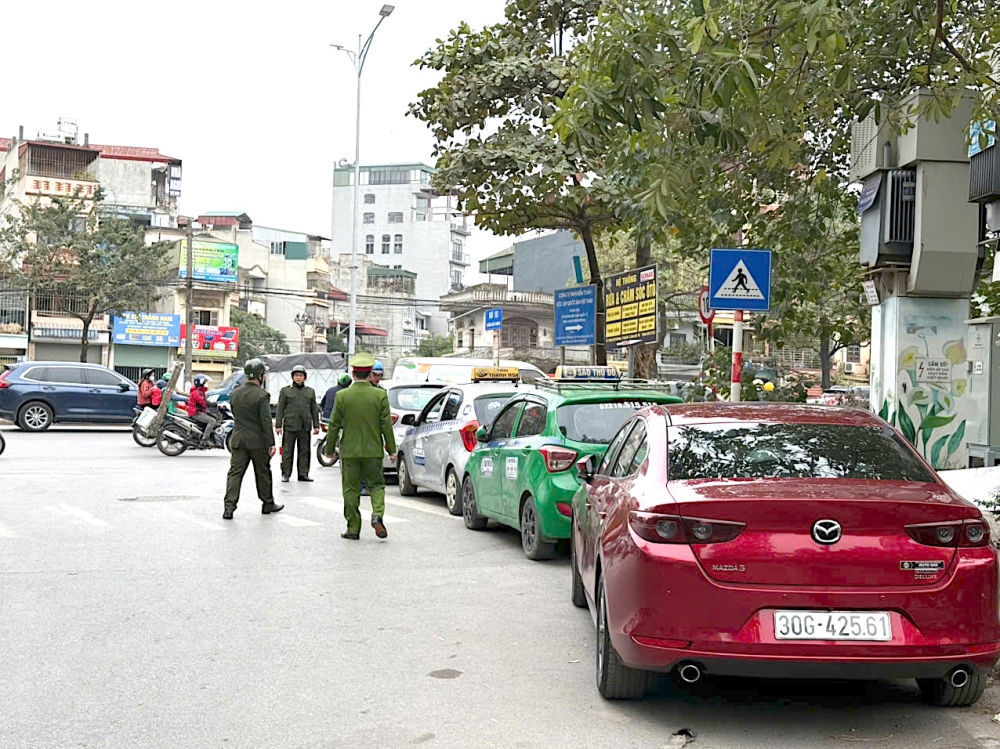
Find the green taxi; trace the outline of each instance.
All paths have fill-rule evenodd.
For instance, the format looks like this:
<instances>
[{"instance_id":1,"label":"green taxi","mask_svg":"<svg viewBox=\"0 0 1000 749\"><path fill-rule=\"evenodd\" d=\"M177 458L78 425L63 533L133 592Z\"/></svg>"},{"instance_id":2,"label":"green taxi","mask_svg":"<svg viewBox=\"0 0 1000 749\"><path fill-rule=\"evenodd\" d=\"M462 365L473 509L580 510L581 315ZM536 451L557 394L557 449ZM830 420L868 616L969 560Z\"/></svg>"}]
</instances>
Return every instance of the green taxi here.
<instances>
[{"instance_id":1,"label":"green taxi","mask_svg":"<svg viewBox=\"0 0 1000 749\"><path fill-rule=\"evenodd\" d=\"M633 413L651 404L679 403L680 399L650 384L622 381L616 369L603 367L562 367L553 381L536 381L535 387L511 398L487 428L481 429L475 434L479 443L467 460L462 483L462 510L467 529L484 530L489 520L520 530L524 552L532 561L550 558L558 541L570 538L572 499L579 486L575 464L591 455L601 456L618 430Z\"/></svg>"}]
</instances>

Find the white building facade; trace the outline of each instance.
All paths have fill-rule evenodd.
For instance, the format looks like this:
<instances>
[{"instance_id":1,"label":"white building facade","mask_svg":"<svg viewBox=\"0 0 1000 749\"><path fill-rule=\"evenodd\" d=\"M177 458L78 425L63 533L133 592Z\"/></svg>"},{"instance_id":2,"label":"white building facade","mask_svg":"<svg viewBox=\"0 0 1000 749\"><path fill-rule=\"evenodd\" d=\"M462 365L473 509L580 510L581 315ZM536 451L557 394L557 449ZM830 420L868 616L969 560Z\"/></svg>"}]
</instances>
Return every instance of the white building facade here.
<instances>
[{"instance_id":1,"label":"white building facade","mask_svg":"<svg viewBox=\"0 0 1000 749\"><path fill-rule=\"evenodd\" d=\"M458 209L455 196L438 194L430 185L433 168L422 164L393 164L361 167L356 237L358 254L379 265L416 274L415 292L419 314L427 319L429 331L441 336L448 332L448 314L440 310L437 300L442 296L464 287L466 271L470 263L467 244L471 231L464 214ZM354 216L354 175L351 167L335 170L333 197L333 223L332 256L350 254Z\"/></svg>"}]
</instances>

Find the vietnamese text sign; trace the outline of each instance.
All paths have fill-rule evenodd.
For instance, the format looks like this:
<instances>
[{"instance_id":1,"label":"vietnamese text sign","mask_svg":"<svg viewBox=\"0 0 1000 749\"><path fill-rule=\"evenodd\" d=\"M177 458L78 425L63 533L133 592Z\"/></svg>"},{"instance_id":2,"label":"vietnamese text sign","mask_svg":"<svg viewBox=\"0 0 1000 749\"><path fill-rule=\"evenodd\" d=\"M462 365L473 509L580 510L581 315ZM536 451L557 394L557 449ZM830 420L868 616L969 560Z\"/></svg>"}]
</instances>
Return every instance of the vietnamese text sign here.
<instances>
[{"instance_id":1,"label":"vietnamese text sign","mask_svg":"<svg viewBox=\"0 0 1000 749\"><path fill-rule=\"evenodd\" d=\"M218 358L233 358L237 356L239 341L239 328L195 325L192 343L192 347L199 357ZM186 325L181 325L179 348L182 349L186 347Z\"/></svg>"},{"instance_id":2,"label":"vietnamese text sign","mask_svg":"<svg viewBox=\"0 0 1000 749\"><path fill-rule=\"evenodd\" d=\"M124 312L120 317L114 317L113 342L119 345L138 345L168 347L176 347L180 345L181 316L170 314Z\"/></svg>"},{"instance_id":3,"label":"vietnamese text sign","mask_svg":"<svg viewBox=\"0 0 1000 749\"><path fill-rule=\"evenodd\" d=\"M588 286L560 289L554 291L555 317L555 329L554 342L556 346L579 345L591 345L595 344L597 292L596 286Z\"/></svg>"},{"instance_id":4,"label":"vietnamese text sign","mask_svg":"<svg viewBox=\"0 0 1000 749\"><path fill-rule=\"evenodd\" d=\"M192 244L193 264L193 280L202 281L228 283L236 283L238 279L238 245L229 243L201 241L196 239ZM181 278L186 278L186 243L182 240L179 244L180 252L179 274Z\"/></svg>"},{"instance_id":5,"label":"vietnamese text sign","mask_svg":"<svg viewBox=\"0 0 1000 749\"><path fill-rule=\"evenodd\" d=\"M932 359L918 358L916 361L916 373L918 382L949 382L951 379L951 362L947 359Z\"/></svg>"},{"instance_id":6,"label":"vietnamese text sign","mask_svg":"<svg viewBox=\"0 0 1000 749\"><path fill-rule=\"evenodd\" d=\"M502 308L491 308L486 310L485 317L485 328L487 331L496 330L502 329L503 313Z\"/></svg>"},{"instance_id":7,"label":"vietnamese text sign","mask_svg":"<svg viewBox=\"0 0 1000 749\"><path fill-rule=\"evenodd\" d=\"M605 334L605 345L610 348L629 343L655 343L657 339L657 272L655 264L612 276L605 280L604 290L606 311Z\"/></svg>"},{"instance_id":8,"label":"vietnamese text sign","mask_svg":"<svg viewBox=\"0 0 1000 749\"><path fill-rule=\"evenodd\" d=\"M710 258L709 281L709 306L715 310L767 311L770 306L771 266L771 252L767 250L729 249L712 249Z\"/></svg>"}]
</instances>

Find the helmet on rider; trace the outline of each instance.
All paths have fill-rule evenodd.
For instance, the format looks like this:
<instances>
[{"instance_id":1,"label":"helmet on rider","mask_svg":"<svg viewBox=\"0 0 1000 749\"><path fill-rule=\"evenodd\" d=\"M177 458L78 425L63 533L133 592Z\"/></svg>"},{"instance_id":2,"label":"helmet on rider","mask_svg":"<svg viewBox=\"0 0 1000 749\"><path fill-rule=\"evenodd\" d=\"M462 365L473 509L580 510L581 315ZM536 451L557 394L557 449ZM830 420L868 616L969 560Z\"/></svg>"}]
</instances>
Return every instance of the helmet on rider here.
<instances>
[{"instance_id":1,"label":"helmet on rider","mask_svg":"<svg viewBox=\"0 0 1000 749\"><path fill-rule=\"evenodd\" d=\"M195 387L207 387L208 383L210 382L210 378L205 375L200 374L193 377L193 383Z\"/></svg>"},{"instance_id":2,"label":"helmet on rider","mask_svg":"<svg viewBox=\"0 0 1000 749\"><path fill-rule=\"evenodd\" d=\"M352 381L350 374L345 372L339 376L338 380L338 384L342 386L349 386Z\"/></svg>"},{"instance_id":3,"label":"helmet on rider","mask_svg":"<svg viewBox=\"0 0 1000 749\"><path fill-rule=\"evenodd\" d=\"M293 376L300 373L307 377L307 372L306 368L302 365L295 365L291 371L291 375Z\"/></svg>"},{"instance_id":4,"label":"helmet on rider","mask_svg":"<svg viewBox=\"0 0 1000 749\"><path fill-rule=\"evenodd\" d=\"M257 358L255 358L247 361L244 367L244 372L247 377L251 379L262 380L267 371L267 368L263 361Z\"/></svg>"},{"instance_id":5,"label":"helmet on rider","mask_svg":"<svg viewBox=\"0 0 1000 749\"><path fill-rule=\"evenodd\" d=\"M144 380L148 379L152 377L154 373L154 369L147 368L142 371L141 375L141 379Z\"/></svg>"},{"instance_id":6,"label":"helmet on rider","mask_svg":"<svg viewBox=\"0 0 1000 749\"><path fill-rule=\"evenodd\" d=\"M384 374L384 366L382 362L376 359L374 366L372 368L372 372L380 374Z\"/></svg>"},{"instance_id":7,"label":"helmet on rider","mask_svg":"<svg viewBox=\"0 0 1000 749\"><path fill-rule=\"evenodd\" d=\"M162 390L166 388L168 383L164 379L160 379L155 382L155 386L160 389Z\"/></svg>"}]
</instances>

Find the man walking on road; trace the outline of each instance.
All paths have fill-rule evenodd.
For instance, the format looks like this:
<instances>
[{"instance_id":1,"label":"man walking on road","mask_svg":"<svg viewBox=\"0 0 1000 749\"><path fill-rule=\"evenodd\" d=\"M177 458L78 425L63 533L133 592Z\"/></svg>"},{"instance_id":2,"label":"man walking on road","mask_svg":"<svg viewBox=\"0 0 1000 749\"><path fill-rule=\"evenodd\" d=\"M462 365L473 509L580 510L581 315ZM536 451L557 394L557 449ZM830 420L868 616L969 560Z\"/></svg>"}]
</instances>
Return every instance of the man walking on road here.
<instances>
[{"instance_id":1,"label":"man walking on road","mask_svg":"<svg viewBox=\"0 0 1000 749\"><path fill-rule=\"evenodd\" d=\"M280 392L276 415L277 432L282 438L282 457L281 462L282 482L287 483L290 479L296 446L298 454L296 464L299 481L308 482L314 481L309 477L310 465L310 426L314 435L318 434L320 425L319 412L315 391L305 385L307 374L305 367L297 364L292 370L293 384L285 387Z\"/></svg>"},{"instance_id":2,"label":"man walking on road","mask_svg":"<svg viewBox=\"0 0 1000 749\"><path fill-rule=\"evenodd\" d=\"M338 393L329 424L325 453L332 456L343 431L340 449L345 518L347 522L347 530L341 537L350 540L359 540L361 527L360 496L361 481L365 481L370 489L372 508L371 523L378 538L386 538L387 534L383 521L385 501L385 484L382 467L383 452L394 456L396 448L387 393L383 389L372 386L368 379L375 362L371 354L358 354L350 362L355 382L351 387Z\"/></svg>"},{"instance_id":3,"label":"man walking on road","mask_svg":"<svg viewBox=\"0 0 1000 749\"><path fill-rule=\"evenodd\" d=\"M246 382L232 392L230 406L235 422L231 438L231 466L228 473L223 519L232 519L239 499L242 480L249 465L253 463L257 492L262 504L262 515L280 512L284 506L274 502L270 458L275 454L275 437L270 412L270 396L262 387L267 369L261 359L251 359L245 365Z\"/></svg>"}]
</instances>

